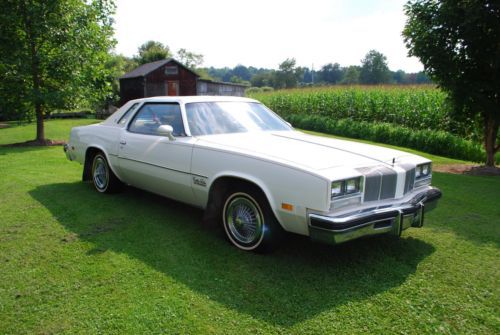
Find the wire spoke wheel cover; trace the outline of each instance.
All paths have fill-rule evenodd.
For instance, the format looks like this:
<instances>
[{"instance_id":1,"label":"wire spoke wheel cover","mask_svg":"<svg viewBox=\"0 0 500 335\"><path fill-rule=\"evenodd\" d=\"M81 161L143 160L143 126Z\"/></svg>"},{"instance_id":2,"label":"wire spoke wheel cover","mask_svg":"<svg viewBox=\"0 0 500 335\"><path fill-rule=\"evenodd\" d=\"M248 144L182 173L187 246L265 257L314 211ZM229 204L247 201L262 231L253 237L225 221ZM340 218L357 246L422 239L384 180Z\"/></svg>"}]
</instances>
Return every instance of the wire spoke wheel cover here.
<instances>
[{"instance_id":1,"label":"wire spoke wheel cover","mask_svg":"<svg viewBox=\"0 0 500 335\"><path fill-rule=\"evenodd\" d=\"M224 208L224 226L228 235L232 242L240 248L246 250L250 250L256 248L260 243L264 236L264 221L261 209L256 201L246 193L236 193L227 198Z\"/></svg>"},{"instance_id":2,"label":"wire spoke wheel cover","mask_svg":"<svg viewBox=\"0 0 500 335\"><path fill-rule=\"evenodd\" d=\"M98 155L94 158L92 171L94 186L100 191L105 191L108 186L109 180L109 169L105 158L100 155Z\"/></svg>"}]
</instances>

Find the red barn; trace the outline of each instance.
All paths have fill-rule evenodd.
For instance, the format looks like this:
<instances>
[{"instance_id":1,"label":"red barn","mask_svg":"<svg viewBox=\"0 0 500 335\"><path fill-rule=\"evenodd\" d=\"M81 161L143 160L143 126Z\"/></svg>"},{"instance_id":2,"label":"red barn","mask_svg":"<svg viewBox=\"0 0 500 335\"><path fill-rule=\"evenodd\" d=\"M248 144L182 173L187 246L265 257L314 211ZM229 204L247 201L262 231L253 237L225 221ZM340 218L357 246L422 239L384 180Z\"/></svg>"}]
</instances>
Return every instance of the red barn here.
<instances>
[{"instance_id":1,"label":"red barn","mask_svg":"<svg viewBox=\"0 0 500 335\"><path fill-rule=\"evenodd\" d=\"M199 75L174 59L166 59L144 64L124 75L120 79L120 104L122 105L130 100L139 98L157 96L216 95L244 96L246 85L211 81L212 80L201 79Z\"/></svg>"}]
</instances>

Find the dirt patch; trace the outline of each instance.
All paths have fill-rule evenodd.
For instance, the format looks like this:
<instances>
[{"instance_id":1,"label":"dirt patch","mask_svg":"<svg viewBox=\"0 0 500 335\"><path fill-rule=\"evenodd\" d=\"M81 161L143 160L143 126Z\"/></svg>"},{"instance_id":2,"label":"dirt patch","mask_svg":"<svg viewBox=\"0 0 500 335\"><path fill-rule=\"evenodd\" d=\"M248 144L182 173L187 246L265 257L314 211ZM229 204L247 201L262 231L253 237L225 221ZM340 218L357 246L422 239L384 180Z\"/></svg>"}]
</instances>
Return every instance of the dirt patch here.
<instances>
[{"instance_id":1,"label":"dirt patch","mask_svg":"<svg viewBox=\"0 0 500 335\"><path fill-rule=\"evenodd\" d=\"M433 171L440 172L450 173L455 174L478 175L487 176L500 176L500 167L489 167L477 165L469 164L447 164L445 165L436 165L433 167Z\"/></svg>"},{"instance_id":2,"label":"dirt patch","mask_svg":"<svg viewBox=\"0 0 500 335\"><path fill-rule=\"evenodd\" d=\"M2 145L0 146L7 147L23 147L44 146L60 146L66 143L66 141L62 140L55 140L45 139L47 140L41 142L34 140L24 142L9 144Z\"/></svg>"},{"instance_id":3,"label":"dirt patch","mask_svg":"<svg viewBox=\"0 0 500 335\"><path fill-rule=\"evenodd\" d=\"M4 123L0 123L0 129L8 128L9 126L9 124Z\"/></svg>"}]
</instances>

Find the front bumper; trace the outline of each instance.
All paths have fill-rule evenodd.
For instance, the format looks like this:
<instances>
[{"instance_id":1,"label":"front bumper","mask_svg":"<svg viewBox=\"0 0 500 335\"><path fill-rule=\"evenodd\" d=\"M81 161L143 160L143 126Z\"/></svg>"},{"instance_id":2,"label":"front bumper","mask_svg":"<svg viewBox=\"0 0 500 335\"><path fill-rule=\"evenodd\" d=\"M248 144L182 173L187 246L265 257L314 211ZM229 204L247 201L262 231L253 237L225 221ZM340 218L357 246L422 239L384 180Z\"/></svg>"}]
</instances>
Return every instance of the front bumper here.
<instances>
[{"instance_id":1,"label":"front bumper","mask_svg":"<svg viewBox=\"0 0 500 335\"><path fill-rule=\"evenodd\" d=\"M419 193L409 200L402 202L386 205L366 208L340 215L328 215L313 213L308 214L309 231L311 239L332 244L336 244L366 236L382 234L391 234L400 236L402 231L410 227L422 227L424 220L424 214L436 207L438 199L443 195L440 190L431 186L427 190Z\"/></svg>"}]
</instances>

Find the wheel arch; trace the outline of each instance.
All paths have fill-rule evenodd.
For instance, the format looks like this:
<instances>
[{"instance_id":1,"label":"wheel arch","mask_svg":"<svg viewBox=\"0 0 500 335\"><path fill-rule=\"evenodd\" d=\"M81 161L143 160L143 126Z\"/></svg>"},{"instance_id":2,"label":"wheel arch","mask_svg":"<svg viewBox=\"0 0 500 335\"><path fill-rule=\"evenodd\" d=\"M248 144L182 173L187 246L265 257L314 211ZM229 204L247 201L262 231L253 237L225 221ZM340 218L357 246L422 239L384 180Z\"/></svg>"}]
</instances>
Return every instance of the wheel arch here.
<instances>
[{"instance_id":1,"label":"wheel arch","mask_svg":"<svg viewBox=\"0 0 500 335\"><path fill-rule=\"evenodd\" d=\"M109 167L116 176L116 172L110 161L110 160L105 150L101 147L96 145L93 145L86 148L85 155L83 167L83 171L82 180L84 181L88 181L92 180L92 160L95 155L99 152L103 153L105 157Z\"/></svg>"},{"instance_id":2,"label":"wheel arch","mask_svg":"<svg viewBox=\"0 0 500 335\"><path fill-rule=\"evenodd\" d=\"M205 213L205 219L210 220L216 220L218 214L217 210L223 201L222 196L228 188L234 185L243 184L249 185L254 187L264 195L276 219L283 228L283 225L279 221L276 209L274 205L275 203L272 194L262 181L257 178L243 174L237 173L229 173L225 172L218 175L213 179L209 186L208 197Z\"/></svg>"}]
</instances>

